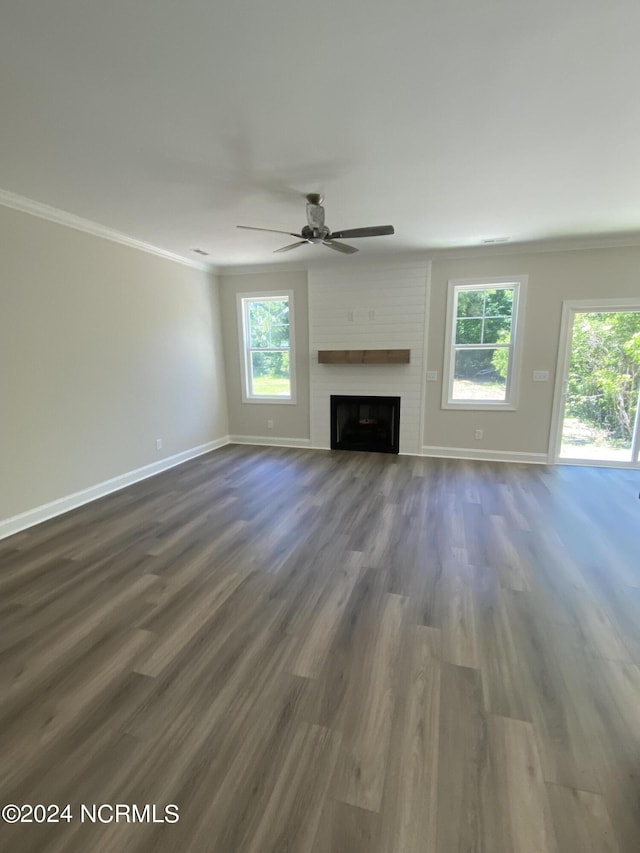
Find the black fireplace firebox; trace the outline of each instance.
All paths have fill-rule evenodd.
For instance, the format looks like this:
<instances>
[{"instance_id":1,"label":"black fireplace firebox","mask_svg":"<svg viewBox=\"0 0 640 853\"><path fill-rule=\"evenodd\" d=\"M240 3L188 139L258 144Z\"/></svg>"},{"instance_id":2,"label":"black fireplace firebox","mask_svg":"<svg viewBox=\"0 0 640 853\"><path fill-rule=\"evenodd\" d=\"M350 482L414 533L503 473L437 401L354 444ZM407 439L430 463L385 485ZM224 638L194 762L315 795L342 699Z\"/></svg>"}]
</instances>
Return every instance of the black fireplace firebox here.
<instances>
[{"instance_id":1,"label":"black fireplace firebox","mask_svg":"<svg viewBox=\"0 0 640 853\"><path fill-rule=\"evenodd\" d=\"M331 395L331 449L399 453L400 397Z\"/></svg>"}]
</instances>

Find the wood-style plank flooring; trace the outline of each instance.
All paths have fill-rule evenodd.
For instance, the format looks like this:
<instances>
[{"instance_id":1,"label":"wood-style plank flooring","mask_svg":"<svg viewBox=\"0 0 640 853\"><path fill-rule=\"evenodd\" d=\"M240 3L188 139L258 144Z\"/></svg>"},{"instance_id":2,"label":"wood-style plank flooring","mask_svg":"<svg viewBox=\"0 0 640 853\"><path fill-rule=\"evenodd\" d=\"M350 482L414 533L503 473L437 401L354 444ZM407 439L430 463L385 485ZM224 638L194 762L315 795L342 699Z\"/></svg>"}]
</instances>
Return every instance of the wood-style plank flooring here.
<instances>
[{"instance_id":1,"label":"wood-style plank flooring","mask_svg":"<svg viewBox=\"0 0 640 853\"><path fill-rule=\"evenodd\" d=\"M0 825L0 850L15 853L181 852L254 853L639 853L640 833L640 473L607 469L510 465L369 454L229 446L0 542L0 802L71 804L72 823ZM80 822L80 804L117 804L178 806L178 823Z\"/></svg>"}]
</instances>

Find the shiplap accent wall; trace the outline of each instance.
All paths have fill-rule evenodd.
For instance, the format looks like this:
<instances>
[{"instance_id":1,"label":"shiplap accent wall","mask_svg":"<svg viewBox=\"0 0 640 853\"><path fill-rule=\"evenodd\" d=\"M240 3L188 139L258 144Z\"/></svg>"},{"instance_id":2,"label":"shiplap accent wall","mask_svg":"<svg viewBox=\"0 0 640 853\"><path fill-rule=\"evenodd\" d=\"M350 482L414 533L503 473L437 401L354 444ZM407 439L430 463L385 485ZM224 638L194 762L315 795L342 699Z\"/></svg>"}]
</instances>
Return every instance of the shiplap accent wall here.
<instances>
[{"instance_id":1,"label":"shiplap accent wall","mask_svg":"<svg viewBox=\"0 0 640 853\"><path fill-rule=\"evenodd\" d=\"M310 372L311 440L313 447L328 448L330 441L330 394L401 396L400 452L418 454L421 449L420 426L421 420L427 264L408 267L388 266L354 270L336 269L309 272ZM317 350L338 349L410 348L411 352L410 364L363 365L318 364Z\"/></svg>"}]
</instances>

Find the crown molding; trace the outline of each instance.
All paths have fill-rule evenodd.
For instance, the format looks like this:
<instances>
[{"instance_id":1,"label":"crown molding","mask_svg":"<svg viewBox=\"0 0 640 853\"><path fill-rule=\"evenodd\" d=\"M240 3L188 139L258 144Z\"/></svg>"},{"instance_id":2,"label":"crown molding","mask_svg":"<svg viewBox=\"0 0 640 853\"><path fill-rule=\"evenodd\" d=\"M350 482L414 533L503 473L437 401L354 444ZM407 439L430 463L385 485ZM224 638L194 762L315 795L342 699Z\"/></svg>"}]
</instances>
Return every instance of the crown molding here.
<instances>
[{"instance_id":1,"label":"crown molding","mask_svg":"<svg viewBox=\"0 0 640 853\"><path fill-rule=\"evenodd\" d=\"M635 248L640 247L640 233L635 232L628 234L606 235L582 237L552 238L530 241L507 243L452 247L448 248L433 248L428 250L429 255L434 261L484 256L503 255L516 255L576 251L596 249Z\"/></svg>"},{"instance_id":2,"label":"crown molding","mask_svg":"<svg viewBox=\"0 0 640 853\"><path fill-rule=\"evenodd\" d=\"M203 271L216 274L218 270L214 265L179 255L139 240L95 222L5 190L0 189L0 205L15 210L58 224L148 253L179 264Z\"/></svg>"}]
</instances>

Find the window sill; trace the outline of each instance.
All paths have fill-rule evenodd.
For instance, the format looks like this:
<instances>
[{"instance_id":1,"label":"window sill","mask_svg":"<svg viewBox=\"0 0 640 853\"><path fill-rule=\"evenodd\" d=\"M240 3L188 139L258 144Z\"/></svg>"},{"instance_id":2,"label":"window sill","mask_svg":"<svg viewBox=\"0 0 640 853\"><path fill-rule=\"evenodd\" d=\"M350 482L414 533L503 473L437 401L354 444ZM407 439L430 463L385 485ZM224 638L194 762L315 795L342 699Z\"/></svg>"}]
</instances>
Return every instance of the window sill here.
<instances>
[{"instance_id":1,"label":"window sill","mask_svg":"<svg viewBox=\"0 0 640 853\"><path fill-rule=\"evenodd\" d=\"M243 403L271 404L286 405L295 405L296 402L295 398L285 398L276 396L272 397L260 396L262 397L253 397L243 396Z\"/></svg>"}]
</instances>

